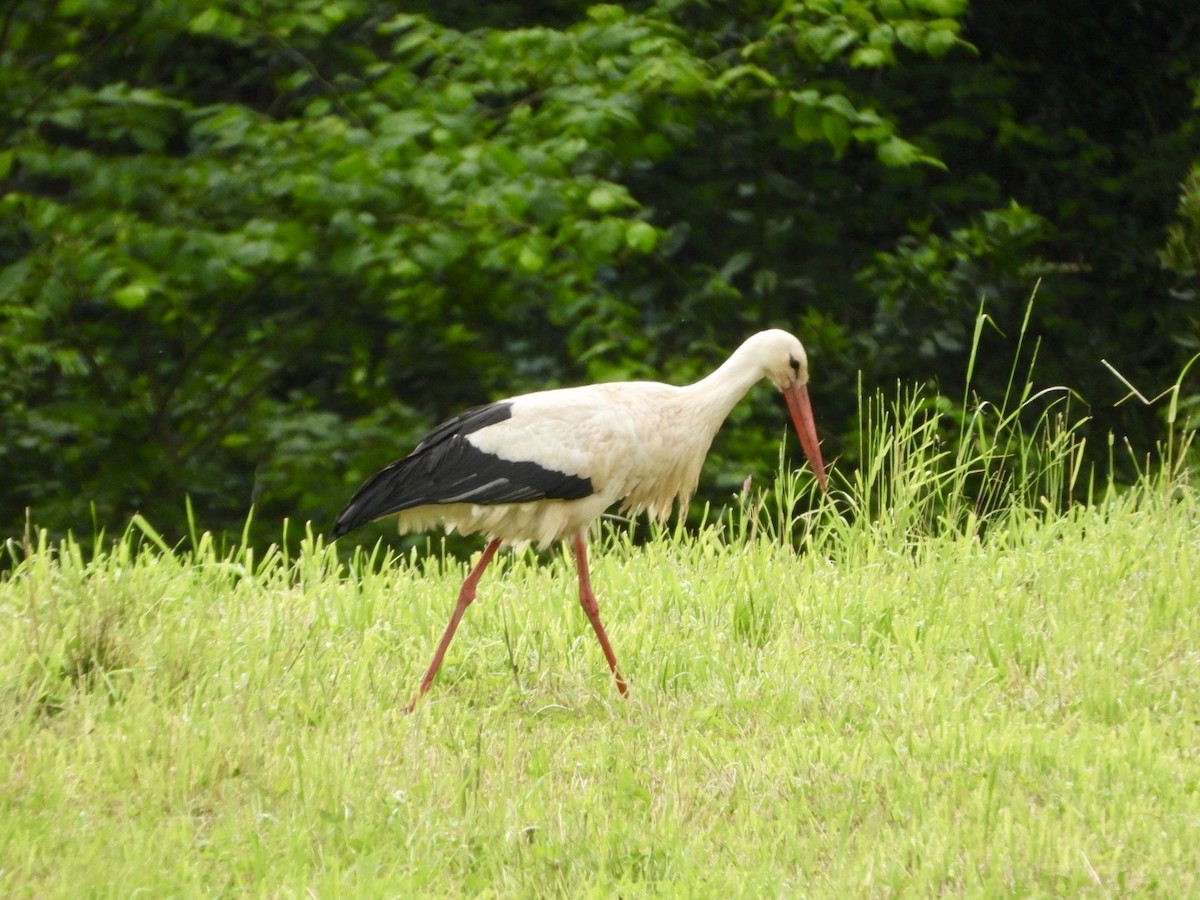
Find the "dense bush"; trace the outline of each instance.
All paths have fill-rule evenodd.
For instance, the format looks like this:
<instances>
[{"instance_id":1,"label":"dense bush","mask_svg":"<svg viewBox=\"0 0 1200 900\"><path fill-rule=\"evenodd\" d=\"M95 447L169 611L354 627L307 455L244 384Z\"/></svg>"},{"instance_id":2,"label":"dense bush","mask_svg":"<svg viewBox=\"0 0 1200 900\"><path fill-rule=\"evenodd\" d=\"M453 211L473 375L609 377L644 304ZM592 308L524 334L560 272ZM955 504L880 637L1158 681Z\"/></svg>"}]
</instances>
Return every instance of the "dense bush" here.
<instances>
[{"instance_id":1,"label":"dense bush","mask_svg":"<svg viewBox=\"0 0 1200 900\"><path fill-rule=\"evenodd\" d=\"M16 534L26 515L58 532L117 526L138 510L173 536L183 532L186 494L205 527L238 527L253 503L265 535L285 516L324 526L360 478L409 447L431 423L469 403L546 385L616 377L695 378L749 332L770 324L794 328L811 347L819 422L834 456L853 418L859 382L926 381L960 402L970 327L981 299L996 325L973 376L981 394L1004 389L1026 300L1040 281L1031 330L1043 338L1042 376L1074 387L1099 418L1145 448L1159 435L1152 413L1111 405L1125 390L1099 363L1105 357L1150 392L1172 382L1196 348L1195 179L1180 187L1198 156L1192 95L1200 69L1200 12L1181 0L1143 9L934 0L704 4L680 0L613 6L440 3L396 8L380 0L180 0L125 4L101 0L23 0L0 12L0 460L6 475L0 530ZM713 497L774 466L779 417L766 390L733 415L742 426L721 436L706 485Z\"/></svg>"}]
</instances>

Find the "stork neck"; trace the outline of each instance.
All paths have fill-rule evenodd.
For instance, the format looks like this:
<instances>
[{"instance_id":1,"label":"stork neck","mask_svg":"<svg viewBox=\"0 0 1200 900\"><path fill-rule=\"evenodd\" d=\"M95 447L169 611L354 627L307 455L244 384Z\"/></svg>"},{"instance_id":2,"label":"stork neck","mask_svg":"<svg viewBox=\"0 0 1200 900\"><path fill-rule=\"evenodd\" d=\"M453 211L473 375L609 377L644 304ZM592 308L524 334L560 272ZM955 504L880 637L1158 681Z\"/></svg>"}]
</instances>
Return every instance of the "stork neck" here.
<instances>
[{"instance_id":1,"label":"stork neck","mask_svg":"<svg viewBox=\"0 0 1200 900\"><path fill-rule=\"evenodd\" d=\"M714 433L726 419L732 409L745 395L753 385L763 378L765 373L744 344L718 368L706 377L682 389L688 403L695 411L696 416L706 421Z\"/></svg>"}]
</instances>

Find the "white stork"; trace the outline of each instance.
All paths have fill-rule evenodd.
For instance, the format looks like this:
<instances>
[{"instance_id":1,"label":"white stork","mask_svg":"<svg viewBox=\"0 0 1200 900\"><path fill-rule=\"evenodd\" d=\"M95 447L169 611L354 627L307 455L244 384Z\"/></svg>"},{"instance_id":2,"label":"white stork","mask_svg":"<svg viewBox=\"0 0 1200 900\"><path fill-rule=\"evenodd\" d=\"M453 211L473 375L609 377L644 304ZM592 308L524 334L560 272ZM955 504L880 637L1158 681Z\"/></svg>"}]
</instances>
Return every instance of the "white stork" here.
<instances>
[{"instance_id":1,"label":"white stork","mask_svg":"<svg viewBox=\"0 0 1200 900\"><path fill-rule=\"evenodd\" d=\"M400 531L422 530L434 525L487 535L490 541L462 585L456 606L410 709L429 688L483 572L502 542L547 544L570 537L573 543L581 605L594 629L622 696L628 692L601 620L590 584L584 537L590 523L619 501L629 513L647 512L654 520L664 521L676 505L682 515L697 486L700 470L714 436L734 406L759 379L768 378L782 391L805 454L823 491L826 479L807 388L807 356L799 340L783 330L767 330L751 336L713 373L693 384L683 387L651 382L618 382L536 392L472 408L434 428L409 455L391 464L366 480L339 515L332 535L336 538L369 521L397 513Z\"/></svg>"}]
</instances>

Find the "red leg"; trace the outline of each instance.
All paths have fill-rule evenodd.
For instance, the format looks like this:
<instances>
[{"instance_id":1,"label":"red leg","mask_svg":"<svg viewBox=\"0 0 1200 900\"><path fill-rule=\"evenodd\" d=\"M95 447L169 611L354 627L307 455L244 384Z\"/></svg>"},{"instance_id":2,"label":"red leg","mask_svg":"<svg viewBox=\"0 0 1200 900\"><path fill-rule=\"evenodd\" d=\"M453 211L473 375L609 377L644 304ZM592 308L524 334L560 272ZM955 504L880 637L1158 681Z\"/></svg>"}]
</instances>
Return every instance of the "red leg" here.
<instances>
[{"instance_id":1,"label":"red leg","mask_svg":"<svg viewBox=\"0 0 1200 900\"><path fill-rule=\"evenodd\" d=\"M495 538L486 546L479 560L470 572L461 587L456 606L437 648L432 661L420 684L417 695L407 707L405 712L412 712L418 699L428 690L437 673L446 651L449 646L464 612L474 599L479 579L500 545L500 538Z\"/></svg>"},{"instance_id":2,"label":"red leg","mask_svg":"<svg viewBox=\"0 0 1200 900\"><path fill-rule=\"evenodd\" d=\"M579 592L580 602L594 629L615 679L618 690L625 697L628 693L628 688L619 670L611 645L599 616L599 607L591 588L587 560L585 544L582 533L577 533L574 539L574 550L579 583Z\"/></svg>"}]
</instances>

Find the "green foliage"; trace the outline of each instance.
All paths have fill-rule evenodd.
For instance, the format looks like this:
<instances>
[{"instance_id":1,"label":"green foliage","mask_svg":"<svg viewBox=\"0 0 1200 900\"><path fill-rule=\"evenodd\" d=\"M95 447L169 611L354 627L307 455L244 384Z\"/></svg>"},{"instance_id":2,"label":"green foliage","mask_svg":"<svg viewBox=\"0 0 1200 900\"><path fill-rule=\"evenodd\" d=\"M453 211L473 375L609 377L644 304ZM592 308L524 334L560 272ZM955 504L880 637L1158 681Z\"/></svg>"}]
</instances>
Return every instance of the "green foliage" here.
<instances>
[{"instance_id":1,"label":"green foliage","mask_svg":"<svg viewBox=\"0 0 1200 900\"><path fill-rule=\"evenodd\" d=\"M1175 221L1167 231L1167 239L1161 255L1163 265L1177 273L1190 285L1191 299L1196 300L1197 286L1200 282L1200 166L1193 168L1182 186ZM1200 348L1200 342L1191 344Z\"/></svg>"},{"instance_id":2,"label":"green foliage","mask_svg":"<svg viewBox=\"0 0 1200 900\"><path fill-rule=\"evenodd\" d=\"M1191 356L1173 388L1173 397L1167 416L1168 426L1174 426L1180 414L1187 421L1195 421L1200 414L1200 382L1194 370L1200 357L1200 284L1200 162L1195 161L1180 188L1175 217L1167 230L1166 241L1159 254L1160 263L1179 277L1173 294L1187 306L1183 318L1187 326L1172 334L1173 343ZM1200 110L1200 76L1194 81L1193 109ZM1200 133L1200 115L1191 123L1190 136Z\"/></svg>"},{"instance_id":3,"label":"green foliage","mask_svg":"<svg viewBox=\"0 0 1200 900\"><path fill-rule=\"evenodd\" d=\"M253 503L262 541L283 516L325 524L363 476L408 449L430 423L473 402L543 386L609 377L694 378L751 331L772 323L797 330L812 350L818 417L832 456L852 443L858 378L959 383L979 297L1005 336L1038 277L1042 280L1032 328L1056 348L1049 375L1099 406L1117 393L1097 359L1115 357L1138 383L1165 384L1183 368L1194 327L1194 293L1176 291L1157 258L1186 259L1188 235L1164 239L1171 198L1193 157L1189 78L1199 73L1196 13L1183 2L1157 5L1153 13L1067 16L1030 4L967 6L960 0L706 4L676 0L640 5L412 3L402 14L379 0L244 0L114 3L109 0L17 0L0 11L0 456L7 478L0 504L0 531L18 533L27 509L58 533L117 527L139 510L174 539L183 534L185 495L206 525L235 528ZM771 471L779 416L765 391L737 410L706 477L710 499L728 496L748 475ZM1135 80L1094 77L1117 63L1091 56L1116 34ZM1098 423L1151 438L1158 424L1126 407ZM1008 369L983 355L976 383L1000 385Z\"/></svg>"},{"instance_id":4,"label":"green foliage","mask_svg":"<svg viewBox=\"0 0 1200 900\"><path fill-rule=\"evenodd\" d=\"M971 344L973 317L981 293L989 316L1007 329L1018 324L1029 288L1045 274L1047 266L1034 252L1045 239L1049 225L1039 216L1013 203L1005 208L986 211L948 235L930 234L903 238L893 251L877 253L875 261L858 272L869 293L878 298L871 330L856 337L865 344L875 372L901 372L908 379L923 379L926 383L952 385L960 376L960 361ZM1002 382L982 385L984 395L995 395ZM1001 378L1003 371L992 370L987 374Z\"/></svg>"},{"instance_id":5,"label":"green foliage","mask_svg":"<svg viewBox=\"0 0 1200 900\"><path fill-rule=\"evenodd\" d=\"M151 4L109 26L90 5L61 10L76 42L99 41L96 54L77 56L56 85L53 62L35 53L32 5L21 6L6 55L30 64L8 87L30 101L5 104L12 150L6 151L4 314L14 327L6 334L2 366L14 393L5 415L8 468L40 476L17 484L6 516L30 504L45 518L82 527L92 503L106 523L139 509L167 523L179 518L184 491L192 494L207 517L228 522L257 498L277 513L327 518L334 498L365 472L343 460L356 443L404 445L426 415L459 400L477 400L512 358L556 321L538 323L539 309L575 305L601 267L654 249L659 236L627 189L611 180L615 164L663 154L680 135L668 99L702 92L704 80L667 25L602 9L568 33L539 29L468 35L407 14L379 21L375 4L227 4L167 8ZM138 70L122 70L110 52L138 47ZM30 85L47 81L57 88L39 95ZM520 340L485 340L488 334L520 334Z\"/></svg>"}]
</instances>

